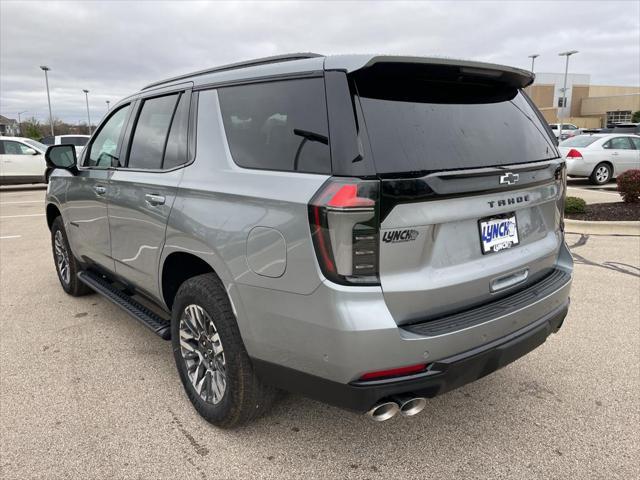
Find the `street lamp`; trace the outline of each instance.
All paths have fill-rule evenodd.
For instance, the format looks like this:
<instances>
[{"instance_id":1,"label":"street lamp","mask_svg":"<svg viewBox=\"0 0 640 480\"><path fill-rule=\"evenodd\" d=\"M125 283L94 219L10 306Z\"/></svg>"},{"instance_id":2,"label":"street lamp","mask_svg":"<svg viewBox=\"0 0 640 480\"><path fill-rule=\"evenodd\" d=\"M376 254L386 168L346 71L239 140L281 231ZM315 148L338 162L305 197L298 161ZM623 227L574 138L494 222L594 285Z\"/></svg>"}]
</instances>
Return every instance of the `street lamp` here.
<instances>
[{"instance_id":1,"label":"street lamp","mask_svg":"<svg viewBox=\"0 0 640 480\"><path fill-rule=\"evenodd\" d=\"M531 54L533 55L529 55L528 58L531 58L531 72L534 72L534 69L535 59L541 55L538 54Z\"/></svg>"},{"instance_id":2,"label":"street lamp","mask_svg":"<svg viewBox=\"0 0 640 480\"><path fill-rule=\"evenodd\" d=\"M52 113L50 98L48 79L48 75L47 72L51 69L47 66L40 66L40 68L44 71L45 75L45 78L47 94L49 113L50 127L51 131L51 135L54 136L54 127Z\"/></svg>"},{"instance_id":3,"label":"street lamp","mask_svg":"<svg viewBox=\"0 0 640 480\"><path fill-rule=\"evenodd\" d=\"M109 111L110 107L110 102L111 101L107 100L105 102L107 106L107 111Z\"/></svg>"},{"instance_id":4,"label":"street lamp","mask_svg":"<svg viewBox=\"0 0 640 480\"><path fill-rule=\"evenodd\" d=\"M81 90L85 93L86 105L87 110L88 122L89 135L91 135L92 131L91 130L91 124L89 108L88 100L88 96L89 90L85 89Z\"/></svg>"},{"instance_id":5,"label":"street lamp","mask_svg":"<svg viewBox=\"0 0 640 480\"><path fill-rule=\"evenodd\" d=\"M18 120L18 129L20 133L20 135L22 135L21 124L21 115L25 113L27 113L27 111L20 111L22 112L17 112Z\"/></svg>"},{"instance_id":6,"label":"street lamp","mask_svg":"<svg viewBox=\"0 0 640 480\"><path fill-rule=\"evenodd\" d=\"M562 106L559 110L559 132L558 141L560 142L562 138L563 121L564 111L566 104L566 99L567 81L568 71L569 57L574 54L579 53L577 50L572 50L564 52L557 54L560 56L565 56L566 58L564 81L562 92Z\"/></svg>"}]
</instances>

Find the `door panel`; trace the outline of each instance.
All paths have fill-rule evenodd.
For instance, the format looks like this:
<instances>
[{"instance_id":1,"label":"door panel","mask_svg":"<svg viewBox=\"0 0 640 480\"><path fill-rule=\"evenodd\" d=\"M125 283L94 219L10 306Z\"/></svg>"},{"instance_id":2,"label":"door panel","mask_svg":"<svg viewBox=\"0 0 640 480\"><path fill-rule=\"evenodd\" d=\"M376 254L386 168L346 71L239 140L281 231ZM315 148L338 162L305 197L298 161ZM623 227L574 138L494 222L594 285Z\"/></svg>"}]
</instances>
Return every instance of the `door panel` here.
<instances>
[{"instance_id":1,"label":"door panel","mask_svg":"<svg viewBox=\"0 0 640 480\"><path fill-rule=\"evenodd\" d=\"M3 140L3 150L4 154L0 155L2 163L2 175L10 177L44 177L45 167L44 156L41 154L33 155L34 149L26 145L16 141L11 141Z\"/></svg>"},{"instance_id":2,"label":"door panel","mask_svg":"<svg viewBox=\"0 0 640 480\"><path fill-rule=\"evenodd\" d=\"M111 178L109 197L109 221L111 233L112 249L116 273L138 288L155 297L159 297L158 270L159 257L164 244L166 225L175 197L178 184L182 176L183 169L166 172L146 172L126 170L116 170Z\"/></svg>"},{"instance_id":3,"label":"door panel","mask_svg":"<svg viewBox=\"0 0 640 480\"><path fill-rule=\"evenodd\" d=\"M68 180L67 200L65 204L63 215L66 221L66 228L72 250L76 256L86 262L97 265L109 271L114 271L114 263L111 257L107 201L107 192L111 171L104 169L82 169L72 178Z\"/></svg>"}]
</instances>

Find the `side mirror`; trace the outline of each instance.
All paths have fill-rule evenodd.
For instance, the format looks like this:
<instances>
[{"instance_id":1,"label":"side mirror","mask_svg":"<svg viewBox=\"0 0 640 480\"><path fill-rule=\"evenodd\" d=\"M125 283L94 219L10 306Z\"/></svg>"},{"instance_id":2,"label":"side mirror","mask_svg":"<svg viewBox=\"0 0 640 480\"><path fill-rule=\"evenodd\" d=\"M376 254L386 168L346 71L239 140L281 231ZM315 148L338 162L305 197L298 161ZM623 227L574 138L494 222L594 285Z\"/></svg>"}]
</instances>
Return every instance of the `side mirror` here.
<instances>
[{"instance_id":1,"label":"side mirror","mask_svg":"<svg viewBox=\"0 0 640 480\"><path fill-rule=\"evenodd\" d=\"M48 167L65 169L75 173L77 162L75 148L71 145L54 145L47 148L45 155L45 160Z\"/></svg>"}]
</instances>

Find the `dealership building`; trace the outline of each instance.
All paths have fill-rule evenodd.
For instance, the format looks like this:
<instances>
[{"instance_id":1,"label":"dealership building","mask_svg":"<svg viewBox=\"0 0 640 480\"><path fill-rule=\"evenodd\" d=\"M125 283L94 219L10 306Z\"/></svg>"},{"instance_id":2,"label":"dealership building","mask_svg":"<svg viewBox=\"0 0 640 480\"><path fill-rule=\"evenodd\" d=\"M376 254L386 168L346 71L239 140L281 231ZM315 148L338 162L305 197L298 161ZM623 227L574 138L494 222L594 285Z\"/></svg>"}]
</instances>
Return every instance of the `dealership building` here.
<instances>
[{"instance_id":1,"label":"dealership building","mask_svg":"<svg viewBox=\"0 0 640 480\"><path fill-rule=\"evenodd\" d=\"M564 122L571 123L583 128L593 128L604 127L611 123L630 122L633 112L640 110L640 86L619 86L591 85L589 74L568 74L567 80L566 104L562 106L562 91L564 79L564 73L536 73L536 78L534 84L527 88L527 92L549 123L557 123L561 114Z\"/></svg>"}]
</instances>

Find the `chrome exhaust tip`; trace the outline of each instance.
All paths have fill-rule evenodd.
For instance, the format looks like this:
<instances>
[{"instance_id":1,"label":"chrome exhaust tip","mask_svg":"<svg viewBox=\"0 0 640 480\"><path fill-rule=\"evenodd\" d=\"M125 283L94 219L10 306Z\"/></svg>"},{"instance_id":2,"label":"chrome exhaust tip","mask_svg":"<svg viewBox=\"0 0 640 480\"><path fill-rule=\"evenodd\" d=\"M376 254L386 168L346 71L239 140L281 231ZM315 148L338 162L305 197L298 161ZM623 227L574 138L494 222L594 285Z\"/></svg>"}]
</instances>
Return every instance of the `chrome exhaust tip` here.
<instances>
[{"instance_id":1,"label":"chrome exhaust tip","mask_svg":"<svg viewBox=\"0 0 640 480\"><path fill-rule=\"evenodd\" d=\"M406 417L410 417L416 415L422 411L426 406L427 402L426 398L422 397L418 397L404 396L406 397L397 398L396 401L398 402L400 411L401 414Z\"/></svg>"},{"instance_id":2,"label":"chrome exhaust tip","mask_svg":"<svg viewBox=\"0 0 640 480\"><path fill-rule=\"evenodd\" d=\"M365 414L375 421L382 422L390 419L396 415L400 411L400 407L397 403L392 401L388 401L376 405Z\"/></svg>"}]
</instances>

